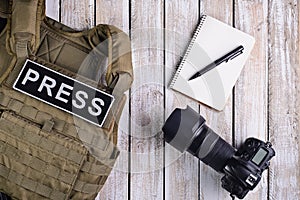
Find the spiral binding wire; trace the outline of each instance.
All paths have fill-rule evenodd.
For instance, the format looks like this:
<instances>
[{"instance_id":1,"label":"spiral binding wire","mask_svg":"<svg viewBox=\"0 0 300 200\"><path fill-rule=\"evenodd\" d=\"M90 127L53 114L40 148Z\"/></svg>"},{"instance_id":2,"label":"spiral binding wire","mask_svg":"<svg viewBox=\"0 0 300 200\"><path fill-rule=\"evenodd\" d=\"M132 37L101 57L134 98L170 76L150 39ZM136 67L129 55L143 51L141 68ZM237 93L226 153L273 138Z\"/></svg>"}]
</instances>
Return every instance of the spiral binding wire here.
<instances>
[{"instance_id":1,"label":"spiral binding wire","mask_svg":"<svg viewBox=\"0 0 300 200\"><path fill-rule=\"evenodd\" d=\"M207 16L208 15L203 15L200 20L199 24L196 29L194 33L191 41L181 62L174 76L170 85L170 88L174 88L173 87L182 69L183 65L185 62L189 53L190 52L193 45L200 31L202 26L203 26L203 22L204 23Z\"/></svg>"}]
</instances>

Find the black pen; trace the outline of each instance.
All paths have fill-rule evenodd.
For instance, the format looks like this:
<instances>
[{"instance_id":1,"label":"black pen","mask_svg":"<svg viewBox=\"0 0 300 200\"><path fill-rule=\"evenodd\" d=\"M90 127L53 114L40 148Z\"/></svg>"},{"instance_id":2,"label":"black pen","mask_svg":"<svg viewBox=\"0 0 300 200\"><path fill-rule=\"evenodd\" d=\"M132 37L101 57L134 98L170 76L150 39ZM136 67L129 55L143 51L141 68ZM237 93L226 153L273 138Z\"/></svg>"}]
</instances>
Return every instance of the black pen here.
<instances>
[{"instance_id":1,"label":"black pen","mask_svg":"<svg viewBox=\"0 0 300 200\"><path fill-rule=\"evenodd\" d=\"M213 62L202 69L198 72L193 75L189 80L191 80L203 75L204 74L224 62L228 62L228 61L233 59L243 53L244 47L241 45L239 46L225 55L218 59Z\"/></svg>"}]
</instances>

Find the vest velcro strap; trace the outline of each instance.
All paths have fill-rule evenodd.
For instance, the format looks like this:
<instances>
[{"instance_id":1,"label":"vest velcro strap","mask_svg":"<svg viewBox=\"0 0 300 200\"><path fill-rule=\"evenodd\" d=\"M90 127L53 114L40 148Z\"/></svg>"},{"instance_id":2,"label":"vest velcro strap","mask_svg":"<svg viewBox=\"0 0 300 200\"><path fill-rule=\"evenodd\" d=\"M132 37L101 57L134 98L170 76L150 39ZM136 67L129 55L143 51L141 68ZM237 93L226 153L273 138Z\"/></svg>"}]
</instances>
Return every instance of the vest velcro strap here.
<instances>
[{"instance_id":1,"label":"vest velcro strap","mask_svg":"<svg viewBox=\"0 0 300 200\"><path fill-rule=\"evenodd\" d=\"M18 58L23 58L28 57L28 42L30 42L26 40L23 40L15 42L15 51Z\"/></svg>"},{"instance_id":2,"label":"vest velcro strap","mask_svg":"<svg viewBox=\"0 0 300 200\"><path fill-rule=\"evenodd\" d=\"M42 130L46 132L50 132L53 128L54 126L54 122L51 120L47 120L46 122L45 120L44 126L43 124Z\"/></svg>"},{"instance_id":3,"label":"vest velcro strap","mask_svg":"<svg viewBox=\"0 0 300 200\"><path fill-rule=\"evenodd\" d=\"M0 105L6 107L7 107L10 101L10 97L6 96L5 94L1 92L0 95Z\"/></svg>"}]
</instances>

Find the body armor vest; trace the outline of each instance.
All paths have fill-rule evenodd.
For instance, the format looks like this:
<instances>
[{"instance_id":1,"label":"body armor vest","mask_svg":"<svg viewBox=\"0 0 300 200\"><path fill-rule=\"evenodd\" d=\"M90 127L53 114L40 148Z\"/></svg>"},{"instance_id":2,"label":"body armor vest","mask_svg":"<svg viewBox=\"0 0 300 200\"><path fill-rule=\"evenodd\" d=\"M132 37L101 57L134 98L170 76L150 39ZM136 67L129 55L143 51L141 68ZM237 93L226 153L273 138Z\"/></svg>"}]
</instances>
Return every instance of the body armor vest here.
<instances>
[{"instance_id":1,"label":"body armor vest","mask_svg":"<svg viewBox=\"0 0 300 200\"><path fill-rule=\"evenodd\" d=\"M125 102L124 92L129 89L133 79L132 72L130 42L128 36L118 29L109 25L99 25L89 30L77 32L68 27L45 16L45 0L0 0L0 190L15 199L25 199L34 200L51 199L55 200L68 199L94 199L104 184L118 155L118 151L116 147L118 125L118 121ZM115 99L102 127L97 126L66 112L13 89L13 86L27 58L52 70L73 78L85 84L113 95Z\"/></svg>"}]
</instances>

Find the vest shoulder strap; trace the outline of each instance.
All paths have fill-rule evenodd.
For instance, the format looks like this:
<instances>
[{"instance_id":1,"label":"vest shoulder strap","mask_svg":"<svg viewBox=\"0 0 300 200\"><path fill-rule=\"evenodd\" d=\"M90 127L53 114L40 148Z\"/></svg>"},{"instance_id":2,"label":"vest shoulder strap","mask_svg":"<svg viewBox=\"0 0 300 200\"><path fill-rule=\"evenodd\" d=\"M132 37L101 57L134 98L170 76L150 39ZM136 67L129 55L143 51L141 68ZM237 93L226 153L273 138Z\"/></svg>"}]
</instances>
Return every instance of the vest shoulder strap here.
<instances>
[{"instance_id":1,"label":"vest shoulder strap","mask_svg":"<svg viewBox=\"0 0 300 200\"><path fill-rule=\"evenodd\" d=\"M9 28L7 32L7 48L9 53L15 55L19 58L28 57L29 54L33 54L36 50L40 42L40 27L41 23L45 17L45 0L26 0L28 1L20 0L6 0L6 5L8 1L9 6L8 10L11 10L11 14L9 16L8 20Z\"/></svg>"}]
</instances>

